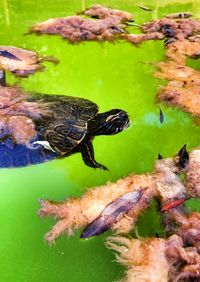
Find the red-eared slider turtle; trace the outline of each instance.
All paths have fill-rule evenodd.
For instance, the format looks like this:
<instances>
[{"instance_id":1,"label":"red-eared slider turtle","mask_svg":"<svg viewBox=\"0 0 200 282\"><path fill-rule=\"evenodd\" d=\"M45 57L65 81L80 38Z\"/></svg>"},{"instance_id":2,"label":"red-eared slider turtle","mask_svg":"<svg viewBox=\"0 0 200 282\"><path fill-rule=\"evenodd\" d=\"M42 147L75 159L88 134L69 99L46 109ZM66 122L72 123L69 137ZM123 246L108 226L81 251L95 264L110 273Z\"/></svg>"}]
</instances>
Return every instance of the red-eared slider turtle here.
<instances>
[{"instance_id":1,"label":"red-eared slider turtle","mask_svg":"<svg viewBox=\"0 0 200 282\"><path fill-rule=\"evenodd\" d=\"M0 86L0 167L17 167L30 165L36 163L41 163L50 159L67 156L73 153L80 152L86 165L96 168L106 169L106 167L96 162L94 158L94 154L92 142L93 138L98 135L113 135L123 130L129 126L129 119L126 112L118 109L114 109L107 112L98 114L98 107L95 103L83 98L57 95L33 94L27 94L20 88L16 87L4 86L5 82L4 74L2 71L2 81L3 85Z\"/></svg>"}]
</instances>

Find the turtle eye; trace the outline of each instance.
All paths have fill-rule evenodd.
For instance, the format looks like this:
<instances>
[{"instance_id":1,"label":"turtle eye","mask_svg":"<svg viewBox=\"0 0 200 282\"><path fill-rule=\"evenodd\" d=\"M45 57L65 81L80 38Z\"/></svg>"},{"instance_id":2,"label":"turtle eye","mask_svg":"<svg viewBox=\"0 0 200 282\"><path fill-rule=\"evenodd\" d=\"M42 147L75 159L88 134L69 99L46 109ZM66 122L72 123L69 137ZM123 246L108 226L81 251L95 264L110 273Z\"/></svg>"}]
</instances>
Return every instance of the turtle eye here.
<instances>
[{"instance_id":1,"label":"turtle eye","mask_svg":"<svg viewBox=\"0 0 200 282\"><path fill-rule=\"evenodd\" d=\"M122 111L120 112L119 113L119 118L121 119L126 117L128 115L124 112Z\"/></svg>"}]
</instances>

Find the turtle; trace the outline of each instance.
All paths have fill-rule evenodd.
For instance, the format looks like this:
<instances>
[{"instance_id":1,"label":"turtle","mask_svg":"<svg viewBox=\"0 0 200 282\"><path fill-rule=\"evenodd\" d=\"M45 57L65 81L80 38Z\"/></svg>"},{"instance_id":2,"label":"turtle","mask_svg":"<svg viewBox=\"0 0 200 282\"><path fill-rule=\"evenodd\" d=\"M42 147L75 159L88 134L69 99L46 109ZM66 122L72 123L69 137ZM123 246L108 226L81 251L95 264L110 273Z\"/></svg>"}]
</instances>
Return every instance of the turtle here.
<instances>
[{"instance_id":1,"label":"turtle","mask_svg":"<svg viewBox=\"0 0 200 282\"><path fill-rule=\"evenodd\" d=\"M102 135L114 135L129 127L130 123L128 115L124 110L119 109L115 109L102 113L98 113L99 109L96 103L84 98L61 95L56 95L27 93L20 88L15 86L14 87L6 85L4 72L1 71L0 76L0 163L0 167L21 167L44 162L52 159L65 157L75 153L81 153L83 161L87 166L107 170L105 166L96 162L94 155L94 151L92 142L95 136Z\"/></svg>"}]
</instances>

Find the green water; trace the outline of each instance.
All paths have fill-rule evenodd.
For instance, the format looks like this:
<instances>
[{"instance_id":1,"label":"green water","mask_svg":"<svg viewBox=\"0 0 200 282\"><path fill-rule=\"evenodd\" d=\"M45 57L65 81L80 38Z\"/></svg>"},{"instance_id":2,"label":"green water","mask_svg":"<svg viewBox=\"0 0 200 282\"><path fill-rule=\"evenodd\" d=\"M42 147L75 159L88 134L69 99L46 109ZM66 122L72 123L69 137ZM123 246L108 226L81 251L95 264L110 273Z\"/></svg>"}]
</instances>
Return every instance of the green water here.
<instances>
[{"instance_id":1,"label":"green water","mask_svg":"<svg viewBox=\"0 0 200 282\"><path fill-rule=\"evenodd\" d=\"M107 181L113 181L134 171L139 173L151 170L158 153L167 156L174 154L183 144L187 143L189 148L196 147L199 143L200 128L195 124L195 120L188 115L178 110L162 105L165 119L162 126L159 121L159 108L154 102L157 89L163 83L152 76L153 66L149 63L162 61L164 57L164 50L161 42L147 42L138 48L134 47L127 43L121 42L114 44L100 44L92 42L72 46L57 36L47 36L23 35L31 24L53 17L71 15L85 7L97 2L93 1L63 0L48 0L40 1L22 0L0 0L0 45L12 45L37 50L40 54L53 55L60 60L60 64L56 66L46 63L46 71L38 73L26 79L18 80L11 75L7 76L9 82L19 82L26 90L52 94L63 94L82 97L90 99L99 105L101 112L114 108L122 108L128 112L132 121L131 128L116 136L97 137L94 142L96 160L110 168L110 172L94 170L85 166L80 155L73 155L68 158L21 169L1 169L0 177L0 281L7 282L31 282L44 281L91 282L95 281L108 282L115 281L122 276L123 268L114 262L114 253L106 249L104 244L107 234L84 241L79 239L79 232L72 238L62 237L57 240L55 246L49 247L43 240L44 234L51 228L54 223L52 219L41 220L36 214L39 207L38 198L44 198L58 200L71 196L81 195L87 187L103 184ZM152 13L141 10L136 6L141 2L131 0L99 1L98 3L133 12L138 23L156 18L168 13L183 11L192 11L196 17L200 17L200 8L194 3L183 1L179 4L165 1L142 1L143 4L148 4L154 9ZM143 217L140 224L141 232L145 234L153 234L158 231L159 221L154 212ZM198 69L198 60L194 64Z\"/></svg>"}]
</instances>

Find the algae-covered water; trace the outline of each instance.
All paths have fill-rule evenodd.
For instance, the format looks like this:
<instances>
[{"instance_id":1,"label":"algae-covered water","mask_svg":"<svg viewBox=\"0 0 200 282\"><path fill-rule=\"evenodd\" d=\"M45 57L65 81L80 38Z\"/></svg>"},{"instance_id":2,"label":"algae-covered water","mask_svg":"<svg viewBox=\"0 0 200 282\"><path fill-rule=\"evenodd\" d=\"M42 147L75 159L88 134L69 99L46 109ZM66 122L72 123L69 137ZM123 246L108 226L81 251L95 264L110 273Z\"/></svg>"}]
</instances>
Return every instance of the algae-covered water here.
<instances>
[{"instance_id":1,"label":"algae-covered water","mask_svg":"<svg viewBox=\"0 0 200 282\"><path fill-rule=\"evenodd\" d=\"M51 18L72 15L97 1L59 0L55 1L51 0L0 0L0 45L12 45L35 50L44 55L52 55L59 59L61 63L56 66L46 62L46 70L35 74L27 79L17 79L8 74L8 81L12 83L17 82L29 91L53 94L63 94L87 98L97 103L101 112L114 108L121 108L127 111L132 121L132 126L127 130L115 136L100 136L95 139L94 144L97 161L109 167L109 172L89 168L85 166L79 153L62 160L56 160L43 164L20 169L0 169L0 282L33 282L44 281L90 282L97 281L106 282L115 281L122 276L123 268L114 262L114 253L106 249L104 244L107 234L88 240L80 240L78 231L75 237L69 238L65 236L58 239L55 245L49 247L43 239L44 234L55 224L52 219L41 220L36 214L39 207L38 199L43 198L61 200L70 196L77 196L82 194L86 188L102 184L108 181L113 181L128 174L133 171L139 173L151 170L158 153L167 156L175 154L183 144L187 143L189 149L199 144L200 128L195 123L194 119L179 110L170 108L164 105L161 106L164 113L164 122L161 126L159 119L159 107L155 103L155 95L162 82L153 77L153 64L164 59L163 42L147 42L137 48L127 43L121 42L114 44L107 43L101 44L93 42L70 45L58 36L49 36L23 35L31 24ZM187 11L193 12L194 16L200 19L200 9L196 2L182 1L180 5L172 1L162 1L110 0L102 1L97 3L132 12L137 23L148 21L172 12ZM159 227L159 220L154 211L143 217L140 224L139 233L152 235L161 231ZM139 9L138 4L148 5L154 10L150 12ZM194 66L198 68L197 60ZM138 30L132 27L133 32Z\"/></svg>"}]
</instances>

